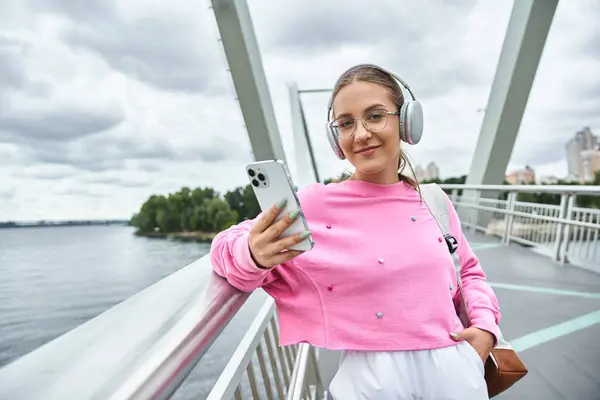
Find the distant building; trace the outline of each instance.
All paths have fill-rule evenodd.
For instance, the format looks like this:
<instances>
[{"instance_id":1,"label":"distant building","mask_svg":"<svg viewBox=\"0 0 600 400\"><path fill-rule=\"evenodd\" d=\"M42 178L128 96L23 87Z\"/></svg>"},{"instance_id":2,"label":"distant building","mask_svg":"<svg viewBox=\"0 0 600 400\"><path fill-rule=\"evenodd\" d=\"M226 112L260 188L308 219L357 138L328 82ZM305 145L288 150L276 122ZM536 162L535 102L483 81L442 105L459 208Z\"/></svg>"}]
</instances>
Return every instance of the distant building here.
<instances>
[{"instance_id":1,"label":"distant building","mask_svg":"<svg viewBox=\"0 0 600 400\"><path fill-rule=\"evenodd\" d=\"M595 149L593 150L585 150L580 153L581 158L580 163L580 167L579 180L581 184L593 182L596 172L600 172L600 150Z\"/></svg>"},{"instance_id":2,"label":"distant building","mask_svg":"<svg viewBox=\"0 0 600 400\"><path fill-rule=\"evenodd\" d=\"M568 175L574 178L574 180L578 180L579 175L580 171L580 154L581 150L578 144L574 139L570 139L565 146L568 171Z\"/></svg>"},{"instance_id":3,"label":"distant building","mask_svg":"<svg viewBox=\"0 0 600 400\"><path fill-rule=\"evenodd\" d=\"M567 142L565 146L569 178L583 182L587 179L582 175L585 171L589 171L583 165L582 152L598 149L599 143L598 137L593 134L590 127L584 127L583 129L575 133L575 135ZM589 163L588 159L585 163ZM594 157L593 155L587 157Z\"/></svg>"},{"instance_id":4,"label":"distant building","mask_svg":"<svg viewBox=\"0 0 600 400\"><path fill-rule=\"evenodd\" d=\"M426 173L428 181L429 180L439 179L440 175L438 166L434 162L430 162L427 166L425 171Z\"/></svg>"},{"instance_id":5,"label":"distant building","mask_svg":"<svg viewBox=\"0 0 600 400\"><path fill-rule=\"evenodd\" d=\"M421 165L417 165L414 169L415 177L418 181L423 181L427 178L425 178L426 175L425 170Z\"/></svg>"},{"instance_id":6,"label":"distant building","mask_svg":"<svg viewBox=\"0 0 600 400\"><path fill-rule=\"evenodd\" d=\"M439 179L440 175L439 168L434 162L430 162L425 168L421 165L417 165L414 169L416 179L419 181L428 181L432 180Z\"/></svg>"},{"instance_id":7,"label":"distant building","mask_svg":"<svg viewBox=\"0 0 600 400\"><path fill-rule=\"evenodd\" d=\"M593 150L598 148L598 137L593 134L590 127L585 127L580 131L575 134L575 139L578 144L582 150Z\"/></svg>"},{"instance_id":8,"label":"distant building","mask_svg":"<svg viewBox=\"0 0 600 400\"><path fill-rule=\"evenodd\" d=\"M506 176L506 180L512 185L531 184L536 182L535 176L535 172L532 167L526 166L524 169L513 171Z\"/></svg>"}]
</instances>

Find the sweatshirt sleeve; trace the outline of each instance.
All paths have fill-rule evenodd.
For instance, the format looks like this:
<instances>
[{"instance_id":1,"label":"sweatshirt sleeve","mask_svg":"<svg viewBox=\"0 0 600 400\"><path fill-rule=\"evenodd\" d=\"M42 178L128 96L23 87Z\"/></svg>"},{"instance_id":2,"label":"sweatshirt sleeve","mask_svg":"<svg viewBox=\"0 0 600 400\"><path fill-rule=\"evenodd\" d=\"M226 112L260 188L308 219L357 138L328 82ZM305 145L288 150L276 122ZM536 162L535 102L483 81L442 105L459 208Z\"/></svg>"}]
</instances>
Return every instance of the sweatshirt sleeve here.
<instances>
[{"instance_id":1,"label":"sweatshirt sleeve","mask_svg":"<svg viewBox=\"0 0 600 400\"><path fill-rule=\"evenodd\" d=\"M463 232L458 215L450 199L447 198L449 209L450 228L452 235L456 238L458 246L457 252L460 260L462 288L472 326L485 330L493 334L497 340L499 336L499 329L498 327L501 317L498 300L492 288L487 282L485 274L478 259L474 253Z\"/></svg>"},{"instance_id":2,"label":"sweatshirt sleeve","mask_svg":"<svg viewBox=\"0 0 600 400\"><path fill-rule=\"evenodd\" d=\"M248 235L253 223L256 219L242 222L218 233L212 241L210 253L210 258L213 269L217 274L226 279L231 285L244 292L251 292L256 289L275 281L279 276L275 270L280 266L267 269L259 268L252 259L248 243Z\"/></svg>"}]
</instances>

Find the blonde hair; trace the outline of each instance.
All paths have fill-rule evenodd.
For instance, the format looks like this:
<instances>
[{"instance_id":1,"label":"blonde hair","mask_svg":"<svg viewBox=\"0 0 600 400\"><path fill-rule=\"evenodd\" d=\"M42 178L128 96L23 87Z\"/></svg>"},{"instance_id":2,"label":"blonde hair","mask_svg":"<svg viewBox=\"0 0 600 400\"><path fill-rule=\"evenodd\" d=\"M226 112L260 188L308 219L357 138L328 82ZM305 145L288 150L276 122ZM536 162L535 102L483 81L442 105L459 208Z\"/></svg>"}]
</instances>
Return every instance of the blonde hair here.
<instances>
[{"instance_id":1,"label":"blonde hair","mask_svg":"<svg viewBox=\"0 0 600 400\"><path fill-rule=\"evenodd\" d=\"M368 65L361 65L346 71L340 78L333 89L332 98L333 100L341 89L351 83L359 81L374 83L385 87L399 111L404 103L404 96L401 88L395 78L388 73L374 66ZM418 191L419 185L414 170L405 152L400 147L399 152L398 171L398 176L401 181L404 181ZM402 173L407 166L412 173L412 177Z\"/></svg>"}]
</instances>

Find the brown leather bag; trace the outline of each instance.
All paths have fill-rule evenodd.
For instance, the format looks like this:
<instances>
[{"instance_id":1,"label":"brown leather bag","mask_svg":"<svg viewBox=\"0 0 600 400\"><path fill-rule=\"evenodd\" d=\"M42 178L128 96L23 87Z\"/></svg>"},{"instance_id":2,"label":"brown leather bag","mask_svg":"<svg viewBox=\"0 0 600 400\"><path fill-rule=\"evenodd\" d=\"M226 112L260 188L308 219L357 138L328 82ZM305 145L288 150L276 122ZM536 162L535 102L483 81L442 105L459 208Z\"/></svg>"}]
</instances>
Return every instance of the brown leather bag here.
<instances>
[{"instance_id":1,"label":"brown leather bag","mask_svg":"<svg viewBox=\"0 0 600 400\"><path fill-rule=\"evenodd\" d=\"M504 338L499 328L499 335L496 343L485 363L485 378L487 385L489 399L505 391L529 372L512 347ZM461 264L456 253L457 245L456 239L450 233L447 196L437 184L420 185L422 197L438 224L455 262L458 286L459 286L457 313L465 328L471 326L471 322L467 310L466 300L463 294L461 275Z\"/></svg>"},{"instance_id":2,"label":"brown leather bag","mask_svg":"<svg viewBox=\"0 0 600 400\"><path fill-rule=\"evenodd\" d=\"M490 399L505 391L515 383L524 377L528 372L525 366L509 343L505 340L499 328L498 331L497 343L486 360L485 365L485 378ZM458 268L458 280L460 292L460 301L458 314L465 328L472 325L468 316L466 301L462 289L462 283L460 279L460 268Z\"/></svg>"},{"instance_id":3,"label":"brown leather bag","mask_svg":"<svg viewBox=\"0 0 600 400\"><path fill-rule=\"evenodd\" d=\"M487 385L489 399L505 391L515 383L526 375L528 371L514 350L495 347L492 351L485 364L485 378Z\"/></svg>"}]
</instances>

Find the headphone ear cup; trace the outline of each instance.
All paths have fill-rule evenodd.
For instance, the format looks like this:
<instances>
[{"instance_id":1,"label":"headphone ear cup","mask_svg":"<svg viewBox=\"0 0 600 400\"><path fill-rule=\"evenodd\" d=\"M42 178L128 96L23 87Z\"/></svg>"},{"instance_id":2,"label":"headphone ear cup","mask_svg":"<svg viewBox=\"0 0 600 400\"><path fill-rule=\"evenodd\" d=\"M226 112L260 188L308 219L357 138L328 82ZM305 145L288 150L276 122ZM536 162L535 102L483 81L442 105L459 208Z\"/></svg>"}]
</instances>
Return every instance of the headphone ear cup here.
<instances>
[{"instance_id":1,"label":"headphone ear cup","mask_svg":"<svg viewBox=\"0 0 600 400\"><path fill-rule=\"evenodd\" d=\"M411 145L415 145L421 140L423 133L423 111L420 102L414 101L405 102L402 106L399 113L400 135L401 140Z\"/></svg>"},{"instance_id":2,"label":"headphone ear cup","mask_svg":"<svg viewBox=\"0 0 600 400\"><path fill-rule=\"evenodd\" d=\"M407 139L407 135L406 116L407 112L408 102L406 102L401 106L400 110L398 118L399 118L399 124L400 140L408 143Z\"/></svg>"},{"instance_id":3,"label":"headphone ear cup","mask_svg":"<svg viewBox=\"0 0 600 400\"><path fill-rule=\"evenodd\" d=\"M329 122L326 125L326 135L329 143L334 153L340 160L344 160L346 158L340 146L336 136L332 129Z\"/></svg>"}]
</instances>

